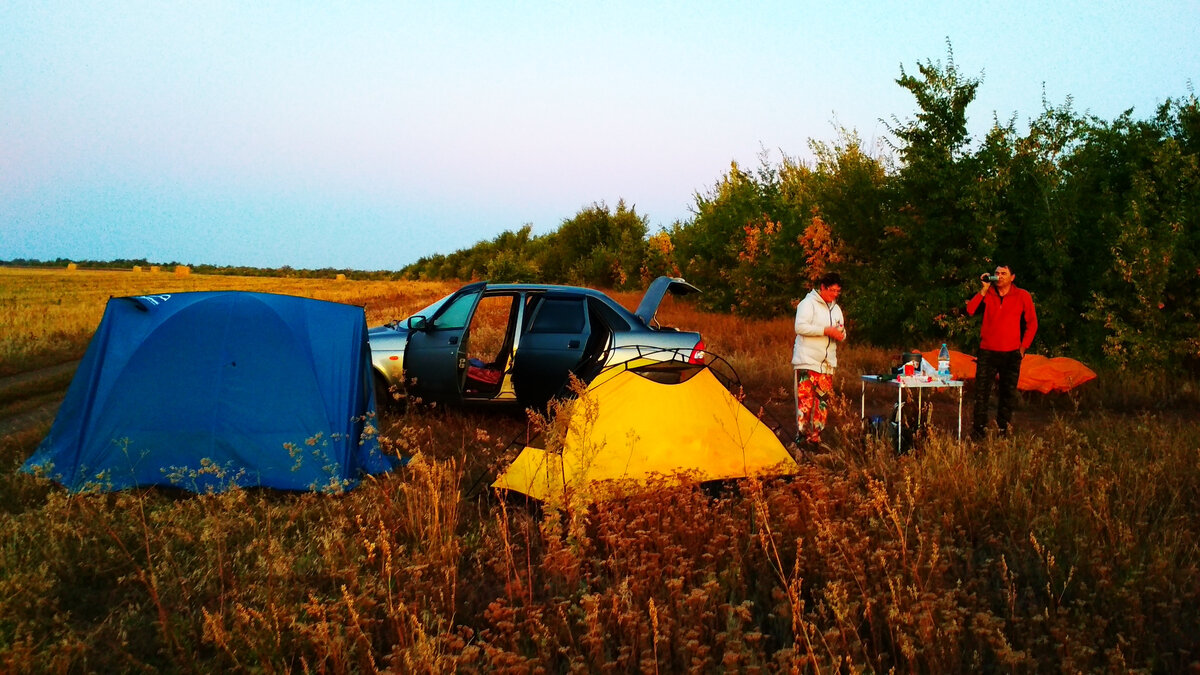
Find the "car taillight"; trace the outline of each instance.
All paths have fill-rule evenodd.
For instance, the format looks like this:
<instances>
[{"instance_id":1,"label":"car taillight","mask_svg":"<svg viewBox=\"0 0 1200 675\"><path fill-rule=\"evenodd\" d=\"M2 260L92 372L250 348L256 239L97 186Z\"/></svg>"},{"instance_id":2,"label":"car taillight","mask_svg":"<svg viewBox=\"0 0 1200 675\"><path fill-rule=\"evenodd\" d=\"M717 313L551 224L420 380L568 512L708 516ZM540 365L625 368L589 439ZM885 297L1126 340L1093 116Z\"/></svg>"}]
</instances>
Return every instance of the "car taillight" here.
<instances>
[{"instance_id":1,"label":"car taillight","mask_svg":"<svg viewBox=\"0 0 1200 675\"><path fill-rule=\"evenodd\" d=\"M705 364L705 345L702 339L693 348L688 360L689 363L694 364Z\"/></svg>"}]
</instances>

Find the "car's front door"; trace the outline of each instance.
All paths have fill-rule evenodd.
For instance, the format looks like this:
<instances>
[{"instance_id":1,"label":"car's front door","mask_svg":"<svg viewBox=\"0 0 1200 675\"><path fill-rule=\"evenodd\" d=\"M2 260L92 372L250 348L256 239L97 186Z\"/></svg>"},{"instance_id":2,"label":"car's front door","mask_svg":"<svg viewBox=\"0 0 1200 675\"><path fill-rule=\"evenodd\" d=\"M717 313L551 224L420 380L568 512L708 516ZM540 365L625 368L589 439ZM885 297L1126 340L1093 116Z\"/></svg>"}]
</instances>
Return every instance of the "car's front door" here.
<instances>
[{"instance_id":1,"label":"car's front door","mask_svg":"<svg viewBox=\"0 0 1200 675\"><path fill-rule=\"evenodd\" d=\"M461 386L467 364L466 346L463 338L483 291L485 283L467 285L444 304L433 317L424 317L423 326L416 316L410 322L410 333L405 351L404 368L407 388L415 395L428 400L455 402L461 398Z\"/></svg>"},{"instance_id":2,"label":"car's front door","mask_svg":"<svg viewBox=\"0 0 1200 675\"><path fill-rule=\"evenodd\" d=\"M525 320L513 367L513 385L518 398L523 402L537 406L563 391L570 374L583 361L591 330L585 296L566 293L549 293L539 299L531 300L526 310L531 313Z\"/></svg>"}]
</instances>

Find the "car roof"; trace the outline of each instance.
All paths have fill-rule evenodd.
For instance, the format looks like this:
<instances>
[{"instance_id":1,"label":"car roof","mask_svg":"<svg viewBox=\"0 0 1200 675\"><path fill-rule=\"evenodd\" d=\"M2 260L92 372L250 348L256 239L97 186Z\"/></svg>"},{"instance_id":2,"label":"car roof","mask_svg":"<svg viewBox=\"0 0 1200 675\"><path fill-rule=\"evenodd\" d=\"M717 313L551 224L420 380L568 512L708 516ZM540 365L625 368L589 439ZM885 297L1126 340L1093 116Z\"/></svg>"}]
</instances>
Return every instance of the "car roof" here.
<instances>
[{"instance_id":1,"label":"car roof","mask_svg":"<svg viewBox=\"0 0 1200 675\"><path fill-rule=\"evenodd\" d=\"M485 282L487 290L520 291L561 291L581 293L596 296L609 297L602 291L590 288L553 284L515 283L495 283Z\"/></svg>"},{"instance_id":2,"label":"car roof","mask_svg":"<svg viewBox=\"0 0 1200 675\"><path fill-rule=\"evenodd\" d=\"M550 284L518 283L491 283L485 282L484 291L517 292L540 292L555 293L559 292L583 295L602 301L619 313L634 326L644 326L644 322L633 312L602 291L590 288L574 286Z\"/></svg>"}]
</instances>

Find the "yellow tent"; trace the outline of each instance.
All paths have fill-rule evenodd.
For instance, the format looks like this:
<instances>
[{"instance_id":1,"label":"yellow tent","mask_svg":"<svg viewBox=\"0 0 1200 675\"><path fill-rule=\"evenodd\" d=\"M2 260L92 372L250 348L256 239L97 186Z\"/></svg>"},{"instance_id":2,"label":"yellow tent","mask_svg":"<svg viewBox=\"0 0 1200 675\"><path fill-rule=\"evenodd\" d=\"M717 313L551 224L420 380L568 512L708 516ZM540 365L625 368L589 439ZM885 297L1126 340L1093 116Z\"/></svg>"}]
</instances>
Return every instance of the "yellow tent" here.
<instances>
[{"instance_id":1,"label":"yellow tent","mask_svg":"<svg viewBox=\"0 0 1200 675\"><path fill-rule=\"evenodd\" d=\"M568 427L561 454L532 445L525 448L492 485L520 492L542 501L590 492L589 487L603 481L630 481L643 485L655 474L675 480L704 481L754 476L795 474L798 466L774 433L724 387L707 367L676 385L657 382L626 369L597 378L571 406Z\"/></svg>"}]
</instances>

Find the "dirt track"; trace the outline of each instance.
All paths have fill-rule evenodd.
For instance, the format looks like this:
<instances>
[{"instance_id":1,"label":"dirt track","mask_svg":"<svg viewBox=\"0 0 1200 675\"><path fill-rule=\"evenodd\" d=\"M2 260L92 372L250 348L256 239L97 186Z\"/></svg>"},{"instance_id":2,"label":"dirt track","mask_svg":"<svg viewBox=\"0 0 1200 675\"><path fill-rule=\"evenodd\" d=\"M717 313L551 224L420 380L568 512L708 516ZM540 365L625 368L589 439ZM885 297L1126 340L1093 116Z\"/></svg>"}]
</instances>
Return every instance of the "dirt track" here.
<instances>
[{"instance_id":1,"label":"dirt track","mask_svg":"<svg viewBox=\"0 0 1200 675\"><path fill-rule=\"evenodd\" d=\"M63 398L70 380L80 361L72 361L53 366L0 378L0 437L16 434L32 427L52 421Z\"/></svg>"}]
</instances>

